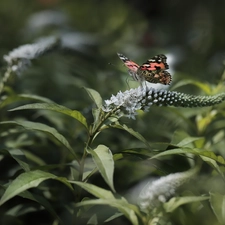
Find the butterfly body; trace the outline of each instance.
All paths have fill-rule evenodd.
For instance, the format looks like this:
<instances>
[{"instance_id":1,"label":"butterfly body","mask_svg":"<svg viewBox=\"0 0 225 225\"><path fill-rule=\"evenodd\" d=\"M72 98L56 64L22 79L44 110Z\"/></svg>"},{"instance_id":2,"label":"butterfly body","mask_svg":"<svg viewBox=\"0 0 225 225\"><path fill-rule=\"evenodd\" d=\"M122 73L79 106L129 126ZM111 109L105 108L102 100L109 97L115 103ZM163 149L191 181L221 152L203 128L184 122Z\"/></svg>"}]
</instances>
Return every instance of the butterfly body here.
<instances>
[{"instance_id":1,"label":"butterfly body","mask_svg":"<svg viewBox=\"0 0 225 225\"><path fill-rule=\"evenodd\" d=\"M151 83L160 83L165 85L169 85L171 82L172 78L169 72L165 71L170 68L166 62L166 56L162 54L154 56L154 57L148 60L140 66L136 63L132 61L128 58L122 54L118 53L119 58L123 61L124 65L128 68L129 74L132 76L134 80L141 81L147 81Z\"/></svg>"}]
</instances>

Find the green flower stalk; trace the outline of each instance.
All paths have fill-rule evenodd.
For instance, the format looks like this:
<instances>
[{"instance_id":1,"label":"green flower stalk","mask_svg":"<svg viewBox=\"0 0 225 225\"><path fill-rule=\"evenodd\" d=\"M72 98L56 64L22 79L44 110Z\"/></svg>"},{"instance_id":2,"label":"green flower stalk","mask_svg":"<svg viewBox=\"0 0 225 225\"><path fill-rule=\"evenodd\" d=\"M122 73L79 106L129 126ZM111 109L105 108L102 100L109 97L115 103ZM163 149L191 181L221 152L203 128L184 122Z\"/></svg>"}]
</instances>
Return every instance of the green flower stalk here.
<instances>
[{"instance_id":1,"label":"green flower stalk","mask_svg":"<svg viewBox=\"0 0 225 225\"><path fill-rule=\"evenodd\" d=\"M105 101L105 105L103 107L103 111L108 112L113 111L113 112L117 109L115 113L119 116L125 116L134 119L137 114L136 110L148 111L152 105L161 106L187 107L199 107L212 106L220 103L225 100L225 93L220 94L212 96L197 96L176 92L164 90L158 90L153 88L146 85L145 87L141 86L137 88L128 90L124 92L118 92L116 96L113 95L110 99Z\"/></svg>"}]
</instances>

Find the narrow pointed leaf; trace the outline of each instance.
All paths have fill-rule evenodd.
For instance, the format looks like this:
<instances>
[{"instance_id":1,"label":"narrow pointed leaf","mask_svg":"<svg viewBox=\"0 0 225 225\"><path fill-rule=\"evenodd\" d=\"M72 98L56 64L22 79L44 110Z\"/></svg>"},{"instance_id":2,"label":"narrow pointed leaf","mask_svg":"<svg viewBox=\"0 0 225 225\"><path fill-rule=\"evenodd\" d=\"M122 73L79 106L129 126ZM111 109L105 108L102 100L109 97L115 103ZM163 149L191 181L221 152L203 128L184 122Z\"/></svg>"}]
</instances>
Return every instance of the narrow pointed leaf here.
<instances>
[{"instance_id":1,"label":"narrow pointed leaf","mask_svg":"<svg viewBox=\"0 0 225 225\"><path fill-rule=\"evenodd\" d=\"M94 124L95 126L98 122L101 114L101 109L99 108L94 108L92 109L92 113L94 120Z\"/></svg>"},{"instance_id":2,"label":"narrow pointed leaf","mask_svg":"<svg viewBox=\"0 0 225 225\"><path fill-rule=\"evenodd\" d=\"M10 124L14 125L18 125L24 127L25 129L32 130L41 131L51 135L63 145L71 152L76 159L78 159L78 158L72 148L68 142L65 138L65 137L58 133L56 129L41 123L32 122L26 121L19 121L21 122L13 121L8 121L4 122L0 122L0 124L6 124L10 125Z\"/></svg>"},{"instance_id":3,"label":"narrow pointed leaf","mask_svg":"<svg viewBox=\"0 0 225 225\"><path fill-rule=\"evenodd\" d=\"M177 197L171 198L168 202L164 203L164 208L167 213L173 212L176 209L180 206L184 204L186 204L194 202L198 202L206 200L210 199L209 198L208 196L187 196L183 197Z\"/></svg>"},{"instance_id":4,"label":"narrow pointed leaf","mask_svg":"<svg viewBox=\"0 0 225 225\"><path fill-rule=\"evenodd\" d=\"M178 148L165 151L157 154L151 157L152 159L175 154L182 154L191 153L200 156L205 157L204 159L205 161L207 157L208 158L218 162L219 163L225 165L225 159L221 156L216 156L214 152L203 150L195 148L190 148L184 147L182 148Z\"/></svg>"},{"instance_id":5,"label":"narrow pointed leaf","mask_svg":"<svg viewBox=\"0 0 225 225\"><path fill-rule=\"evenodd\" d=\"M77 181L68 181L71 183L75 184L79 186L88 192L96 197L104 199L115 199L114 194L113 196L112 192L107 190L94 185L93 184L85 183Z\"/></svg>"},{"instance_id":6,"label":"narrow pointed leaf","mask_svg":"<svg viewBox=\"0 0 225 225\"><path fill-rule=\"evenodd\" d=\"M93 200L88 200L75 204L80 207L80 206L91 205L108 205L116 208L126 216L133 225L138 225L138 219L136 215L134 210L129 206L133 206L130 204L126 204L123 200L117 199L97 199Z\"/></svg>"},{"instance_id":7,"label":"narrow pointed leaf","mask_svg":"<svg viewBox=\"0 0 225 225\"><path fill-rule=\"evenodd\" d=\"M224 174L221 170L215 159L209 158L211 157L203 156L204 155L201 156L202 160L203 160L212 166L223 178L225 178Z\"/></svg>"},{"instance_id":8,"label":"narrow pointed leaf","mask_svg":"<svg viewBox=\"0 0 225 225\"><path fill-rule=\"evenodd\" d=\"M86 123L86 119L79 111L75 110L72 110L61 105L60 105L53 103L35 103L33 104L29 104L12 109L10 111L22 110L27 109L42 109L51 110L57 112L62 113L71 117L77 120L87 128L88 128L87 121Z\"/></svg>"},{"instance_id":9,"label":"narrow pointed leaf","mask_svg":"<svg viewBox=\"0 0 225 225\"><path fill-rule=\"evenodd\" d=\"M53 103L53 101L47 98L41 96L30 94L23 94L17 95L18 94L13 94L11 95L2 101L1 100L0 107L3 107L12 103L25 100L30 100L43 102L48 103Z\"/></svg>"},{"instance_id":10,"label":"narrow pointed leaf","mask_svg":"<svg viewBox=\"0 0 225 225\"><path fill-rule=\"evenodd\" d=\"M202 160L206 162L211 165L214 169L216 169L219 174L223 177L224 177L224 175L219 166L217 163L217 162L224 165L225 161L223 157L221 156L216 156L215 153L211 152L212 151L207 151L195 148L178 148L176 149L168 150L155 155L156 156L151 157L151 159L158 158L165 156L176 154L183 154L192 153L192 154L200 156Z\"/></svg>"},{"instance_id":11,"label":"narrow pointed leaf","mask_svg":"<svg viewBox=\"0 0 225 225\"><path fill-rule=\"evenodd\" d=\"M21 94L17 96L20 98L26 100L32 100L39 101L47 103L54 103L53 101L47 98L40 96L32 94Z\"/></svg>"},{"instance_id":12,"label":"narrow pointed leaf","mask_svg":"<svg viewBox=\"0 0 225 225\"><path fill-rule=\"evenodd\" d=\"M1 205L10 199L14 197L22 192L31 188L36 187L42 182L49 179L54 179L62 182L70 188L72 189L72 187L70 183L65 179L60 178L50 173L45 172L43 171L38 170L34 171L31 171L20 174L8 187L3 195L0 200L0 205Z\"/></svg>"},{"instance_id":13,"label":"narrow pointed leaf","mask_svg":"<svg viewBox=\"0 0 225 225\"><path fill-rule=\"evenodd\" d=\"M93 89L89 88L84 88L87 92L90 97L94 102L96 104L97 108L101 108L102 106L102 99L99 93Z\"/></svg>"},{"instance_id":14,"label":"narrow pointed leaf","mask_svg":"<svg viewBox=\"0 0 225 225\"><path fill-rule=\"evenodd\" d=\"M150 146L147 140L139 133L135 131L131 128L128 127L124 124L122 125L118 123L114 124L116 125L109 125L112 127L124 130L126 131L139 140L143 142L146 146L150 148Z\"/></svg>"},{"instance_id":15,"label":"narrow pointed leaf","mask_svg":"<svg viewBox=\"0 0 225 225\"><path fill-rule=\"evenodd\" d=\"M225 195L222 195L218 193L210 193L210 203L213 210L217 218L221 224L225 224Z\"/></svg>"},{"instance_id":16,"label":"narrow pointed leaf","mask_svg":"<svg viewBox=\"0 0 225 225\"><path fill-rule=\"evenodd\" d=\"M87 224L96 225L100 224L98 222L98 221L96 213L95 215L94 213L88 221Z\"/></svg>"},{"instance_id":17,"label":"narrow pointed leaf","mask_svg":"<svg viewBox=\"0 0 225 225\"><path fill-rule=\"evenodd\" d=\"M177 142L177 146L182 147L184 147L198 140L202 139L204 138L198 137L187 137L185 138L181 141L178 143Z\"/></svg>"},{"instance_id":18,"label":"narrow pointed leaf","mask_svg":"<svg viewBox=\"0 0 225 225\"><path fill-rule=\"evenodd\" d=\"M193 80L183 80L181 81L180 81L173 86L172 90L173 90L186 85L191 84L196 86L203 90L206 94L210 95L212 93L211 88L209 84L205 84L205 83Z\"/></svg>"},{"instance_id":19,"label":"narrow pointed leaf","mask_svg":"<svg viewBox=\"0 0 225 225\"><path fill-rule=\"evenodd\" d=\"M30 171L30 168L26 157L22 151L18 149L15 149L11 150L0 150L0 153L6 154L5 153L10 155L11 157L17 161L17 162L21 167L24 171Z\"/></svg>"},{"instance_id":20,"label":"narrow pointed leaf","mask_svg":"<svg viewBox=\"0 0 225 225\"><path fill-rule=\"evenodd\" d=\"M115 213L115 214L111 216L107 219L103 222L109 222L117 218L122 216L124 214L120 213Z\"/></svg>"},{"instance_id":21,"label":"narrow pointed leaf","mask_svg":"<svg viewBox=\"0 0 225 225\"><path fill-rule=\"evenodd\" d=\"M114 163L113 156L110 150L107 146L101 145L99 145L96 149L92 150L88 150L88 151L92 156L93 160L95 163L98 169L105 181L110 187L115 193L115 191L113 181L114 167Z\"/></svg>"},{"instance_id":22,"label":"narrow pointed leaf","mask_svg":"<svg viewBox=\"0 0 225 225\"><path fill-rule=\"evenodd\" d=\"M62 220L59 217L54 209L51 205L47 200L47 199L43 197L36 194L32 193L28 191L25 191L21 193L20 192L19 196L36 202L43 206L46 210L50 212L53 216L54 217L62 224L64 224Z\"/></svg>"}]
</instances>

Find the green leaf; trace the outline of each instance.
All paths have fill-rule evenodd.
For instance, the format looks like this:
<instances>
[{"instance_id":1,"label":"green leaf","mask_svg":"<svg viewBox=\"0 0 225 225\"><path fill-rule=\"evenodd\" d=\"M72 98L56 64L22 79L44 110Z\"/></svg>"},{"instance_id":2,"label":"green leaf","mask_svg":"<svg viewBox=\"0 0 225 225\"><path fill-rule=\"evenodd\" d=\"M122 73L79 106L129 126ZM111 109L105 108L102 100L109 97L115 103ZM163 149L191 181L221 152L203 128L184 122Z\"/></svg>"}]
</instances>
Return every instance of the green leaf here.
<instances>
[{"instance_id":1,"label":"green leaf","mask_svg":"<svg viewBox=\"0 0 225 225\"><path fill-rule=\"evenodd\" d=\"M118 123L114 124L116 125L109 125L112 127L124 130L126 131L136 138L141 141L149 148L150 148L150 146L147 140L139 133L135 131L131 128L128 127L124 124L122 125Z\"/></svg>"},{"instance_id":2,"label":"green leaf","mask_svg":"<svg viewBox=\"0 0 225 225\"><path fill-rule=\"evenodd\" d=\"M94 108L92 109L92 113L94 120L94 126L98 124L101 113L101 109L99 108Z\"/></svg>"},{"instance_id":3,"label":"green leaf","mask_svg":"<svg viewBox=\"0 0 225 225\"><path fill-rule=\"evenodd\" d=\"M53 101L47 98L40 96L32 94L19 94L18 97L25 100L32 100L39 101L47 103L54 103Z\"/></svg>"},{"instance_id":4,"label":"green leaf","mask_svg":"<svg viewBox=\"0 0 225 225\"><path fill-rule=\"evenodd\" d=\"M185 147L187 148L178 148L170 150L165 151L155 155L156 156L151 157L151 159L158 158L165 156L176 154L183 154L192 153L192 154L200 156L202 160L206 162L211 165L214 169L216 169L219 174L224 178L224 175L217 163L217 162L221 164L225 165L225 161L223 157L221 156L216 156L214 152L202 150L202 149L193 148L189 148Z\"/></svg>"},{"instance_id":5,"label":"green leaf","mask_svg":"<svg viewBox=\"0 0 225 225\"><path fill-rule=\"evenodd\" d=\"M225 195L222 195L218 193L210 193L210 203L214 213L215 213L216 216L218 220L221 224L225 224Z\"/></svg>"},{"instance_id":6,"label":"green leaf","mask_svg":"<svg viewBox=\"0 0 225 225\"><path fill-rule=\"evenodd\" d=\"M164 156L172 155L177 154L182 154L191 153L199 156L203 156L204 157L209 158L220 163L221 164L225 165L225 159L221 156L216 156L214 152L204 150L196 148L192 148L184 147L182 148L177 148L165 151L157 154L152 157L152 159L154 158L158 158ZM205 158L203 159L206 160Z\"/></svg>"},{"instance_id":7,"label":"green leaf","mask_svg":"<svg viewBox=\"0 0 225 225\"><path fill-rule=\"evenodd\" d=\"M102 204L106 205L105 204L110 206L115 207L120 211L128 218L132 221L133 224L139 224L135 222L137 222L137 218L135 214L135 213L141 217L141 215L139 209L138 210L137 206L130 204L124 198L120 199L116 199L112 193L112 192L102 188L96 186L92 184L85 183L77 181L68 181L71 183L75 184L79 186L93 195L98 198L100 198L100 199L84 201L81 202L76 204L76 206L94 205L98 204L102 205Z\"/></svg>"},{"instance_id":8,"label":"green leaf","mask_svg":"<svg viewBox=\"0 0 225 225\"><path fill-rule=\"evenodd\" d=\"M173 90L186 85L191 84L196 86L203 90L206 94L210 95L212 93L210 85L205 83L193 80L182 80L178 82L173 86L172 90Z\"/></svg>"},{"instance_id":9,"label":"green leaf","mask_svg":"<svg viewBox=\"0 0 225 225\"><path fill-rule=\"evenodd\" d=\"M85 183L77 181L68 181L71 183L75 184L79 186L96 197L104 199L115 199L115 198L111 191L109 191L105 189L99 187L92 184Z\"/></svg>"},{"instance_id":10,"label":"green leaf","mask_svg":"<svg viewBox=\"0 0 225 225\"><path fill-rule=\"evenodd\" d=\"M98 169L105 181L110 187L115 193L115 191L113 181L114 167L114 163L113 156L110 150L107 146L101 145L99 145L96 149L92 150L91 149L87 151L92 155L93 160L95 163Z\"/></svg>"},{"instance_id":11,"label":"green leaf","mask_svg":"<svg viewBox=\"0 0 225 225\"><path fill-rule=\"evenodd\" d=\"M193 202L197 202L207 200L210 198L207 196L186 196L184 197L177 197L171 198L168 202L164 203L164 208L167 213L173 212L175 209L184 204L192 203Z\"/></svg>"},{"instance_id":12,"label":"green leaf","mask_svg":"<svg viewBox=\"0 0 225 225\"><path fill-rule=\"evenodd\" d=\"M143 156L141 157L147 158L152 157L153 153L154 152L150 152L148 149L138 148L134 148L132 149L128 149L124 150L121 152L117 154L114 154L114 160L118 158L119 157L120 159L122 155L120 154L136 155L138 157Z\"/></svg>"},{"instance_id":13,"label":"green leaf","mask_svg":"<svg viewBox=\"0 0 225 225\"><path fill-rule=\"evenodd\" d=\"M181 130L178 130L174 132L171 142L172 145L175 145L179 147L184 147L184 146L188 147L188 144L190 144L196 141L204 139L201 137L191 137L185 132Z\"/></svg>"},{"instance_id":14,"label":"green leaf","mask_svg":"<svg viewBox=\"0 0 225 225\"><path fill-rule=\"evenodd\" d=\"M124 214L120 213L115 213L115 214L111 216L107 219L103 222L109 222L117 218L122 216Z\"/></svg>"},{"instance_id":15,"label":"green leaf","mask_svg":"<svg viewBox=\"0 0 225 225\"><path fill-rule=\"evenodd\" d=\"M43 159L36 155L31 152L32 151L23 150L24 153L26 157L29 161L34 163L38 165L38 166L42 166L47 164L45 162Z\"/></svg>"},{"instance_id":16,"label":"green leaf","mask_svg":"<svg viewBox=\"0 0 225 225\"><path fill-rule=\"evenodd\" d=\"M62 182L66 185L71 189L73 189L70 183L64 178L60 178L50 173L45 172L43 171L38 170L34 171L31 171L20 174L16 179L12 181L12 182L8 187L3 195L0 200L0 205L4 204L7 201L24 191L31 188L36 187L42 182L49 179L54 179Z\"/></svg>"},{"instance_id":17,"label":"green leaf","mask_svg":"<svg viewBox=\"0 0 225 225\"><path fill-rule=\"evenodd\" d=\"M85 88L87 87L83 88L85 89L90 97L94 102L96 104L97 108L101 108L102 106L102 99L99 93L93 89L89 88Z\"/></svg>"},{"instance_id":18,"label":"green leaf","mask_svg":"<svg viewBox=\"0 0 225 225\"><path fill-rule=\"evenodd\" d=\"M100 224L98 222L98 221L96 213L95 215L94 213L88 221L87 224L96 225Z\"/></svg>"},{"instance_id":19,"label":"green leaf","mask_svg":"<svg viewBox=\"0 0 225 225\"><path fill-rule=\"evenodd\" d=\"M193 151L189 149L191 148L175 148L177 149L168 150L161 152L151 157L151 159L159 158L161 157L177 154L182 154L191 153L188 151L192 151L191 152Z\"/></svg>"},{"instance_id":20,"label":"green leaf","mask_svg":"<svg viewBox=\"0 0 225 225\"><path fill-rule=\"evenodd\" d=\"M194 149L197 155L199 152L199 155L209 158L223 165L225 165L225 160L222 156L218 155L218 156L214 154L216 153L209 151L198 151L195 149Z\"/></svg>"},{"instance_id":21,"label":"green leaf","mask_svg":"<svg viewBox=\"0 0 225 225\"><path fill-rule=\"evenodd\" d=\"M178 145L176 144L180 142L185 138L190 136L184 131L182 130L176 130L173 134L172 136L171 145Z\"/></svg>"},{"instance_id":22,"label":"green leaf","mask_svg":"<svg viewBox=\"0 0 225 225\"><path fill-rule=\"evenodd\" d=\"M36 194L32 193L28 191L25 191L21 193L20 192L19 196L36 202L43 206L46 210L50 212L53 216L54 217L62 224L64 224L63 221L62 221L54 210L50 203L48 202L46 198L43 197Z\"/></svg>"},{"instance_id":23,"label":"green leaf","mask_svg":"<svg viewBox=\"0 0 225 225\"><path fill-rule=\"evenodd\" d=\"M210 125L208 124L211 124L213 120L215 120L216 117L218 113L216 110L210 110L212 111L208 111L204 116L200 115L199 114L196 118L196 123L197 129L199 133L204 133L205 129Z\"/></svg>"},{"instance_id":24,"label":"green leaf","mask_svg":"<svg viewBox=\"0 0 225 225\"><path fill-rule=\"evenodd\" d=\"M21 150L17 149L10 150L4 149L5 150L0 150L0 153L7 154L9 154L12 158L16 160L17 162L21 167L24 171L30 171L30 169L29 165L27 161L27 159L23 152Z\"/></svg>"},{"instance_id":25,"label":"green leaf","mask_svg":"<svg viewBox=\"0 0 225 225\"><path fill-rule=\"evenodd\" d=\"M133 209L134 205L129 204L124 201L120 199L97 199L93 200L89 200L78 203L75 205L79 207L89 205L108 205L116 208L126 216L130 221L133 225L138 225L138 219L136 215L134 210Z\"/></svg>"},{"instance_id":26,"label":"green leaf","mask_svg":"<svg viewBox=\"0 0 225 225\"><path fill-rule=\"evenodd\" d=\"M4 122L0 122L0 124L5 124L9 125L13 124L14 125L18 125L24 127L25 129L32 130L41 131L51 135L52 136L57 140L70 151L73 156L78 160L78 158L72 148L68 142L65 138L65 137L58 133L56 129L48 126L44 124L40 123L25 121L15 122L17 121L6 121Z\"/></svg>"},{"instance_id":27,"label":"green leaf","mask_svg":"<svg viewBox=\"0 0 225 225\"><path fill-rule=\"evenodd\" d=\"M225 178L224 175L224 174L221 170L215 159L212 158L208 156L202 156L204 155L201 156L202 160L203 160L212 166L223 178ZM213 152L212 156L216 155L214 153Z\"/></svg>"},{"instance_id":28,"label":"green leaf","mask_svg":"<svg viewBox=\"0 0 225 225\"><path fill-rule=\"evenodd\" d=\"M47 98L41 96L29 94L22 94L18 95L14 93L15 94L12 94L8 97L2 101L0 103L0 107L3 107L8 105L12 103L24 100L31 100L44 102L49 103L53 103L53 101Z\"/></svg>"},{"instance_id":29,"label":"green leaf","mask_svg":"<svg viewBox=\"0 0 225 225\"><path fill-rule=\"evenodd\" d=\"M77 120L82 124L88 129L88 125L87 124L86 119L80 112L76 110L72 110L63 106L53 103L35 103L33 104L29 104L12 109L10 111L22 110L27 109L43 109L50 110L64 114L69 116Z\"/></svg>"},{"instance_id":30,"label":"green leaf","mask_svg":"<svg viewBox=\"0 0 225 225\"><path fill-rule=\"evenodd\" d=\"M192 143L198 140L204 139L200 137L187 137L185 138L178 143L177 144L178 147L182 147L187 146Z\"/></svg>"}]
</instances>

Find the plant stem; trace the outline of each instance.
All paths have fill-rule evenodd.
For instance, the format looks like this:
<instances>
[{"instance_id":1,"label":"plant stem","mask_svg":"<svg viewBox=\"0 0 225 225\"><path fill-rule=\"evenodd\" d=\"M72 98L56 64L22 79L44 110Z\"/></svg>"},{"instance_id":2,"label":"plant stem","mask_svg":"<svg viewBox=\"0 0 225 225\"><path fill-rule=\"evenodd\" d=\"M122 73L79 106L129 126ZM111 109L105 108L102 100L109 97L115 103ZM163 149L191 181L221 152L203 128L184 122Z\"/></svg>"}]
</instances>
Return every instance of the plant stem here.
<instances>
[{"instance_id":1,"label":"plant stem","mask_svg":"<svg viewBox=\"0 0 225 225\"><path fill-rule=\"evenodd\" d=\"M8 67L7 70L4 75L1 82L0 83L0 95L2 93L4 86L7 81L12 73L12 71L11 67Z\"/></svg>"},{"instance_id":2,"label":"plant stem","mask_svg":"<svg viewBox=\"0 0 225 225\"><path fill-rule=\"evenodd\" d=\"M99 118L99 122L95 127L95 125L90 129L91 131L89 135L88 140L84 149L83 155L80 162L79 180L79 181L83 181L82 180L84 169L85 161L87 154L87 150L92 143L97 134L100 132L102 126L107 119L121 107L120 105L118 106L107 113L106 114L102 111L101 110Z\"/></svg>"}]
</instances>

